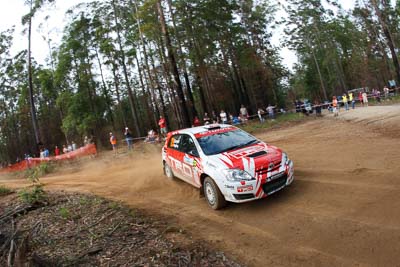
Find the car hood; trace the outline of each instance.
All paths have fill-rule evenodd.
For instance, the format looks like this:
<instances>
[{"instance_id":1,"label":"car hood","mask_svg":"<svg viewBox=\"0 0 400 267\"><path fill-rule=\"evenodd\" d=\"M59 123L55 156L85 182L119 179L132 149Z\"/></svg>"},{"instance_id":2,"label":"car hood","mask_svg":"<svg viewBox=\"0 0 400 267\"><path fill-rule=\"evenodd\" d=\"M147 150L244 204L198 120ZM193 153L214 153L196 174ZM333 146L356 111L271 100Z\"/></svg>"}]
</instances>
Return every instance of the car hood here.
<instances>
[{"instance_id":1,"label":"car hood","mask_svg":"<svg viewBox=\"0 0 400 267\"><path fill-rule=\"evenodd\" d=\"M268 170L273 170L281 165L282 157L282 150L274 146L268 145L262 142L242 148L226 152L216 155L210 156L210 161L216 164L221 168L239 169L244 170L254 177L256 177L258 172Z\"/></svg>"}]
</instances>

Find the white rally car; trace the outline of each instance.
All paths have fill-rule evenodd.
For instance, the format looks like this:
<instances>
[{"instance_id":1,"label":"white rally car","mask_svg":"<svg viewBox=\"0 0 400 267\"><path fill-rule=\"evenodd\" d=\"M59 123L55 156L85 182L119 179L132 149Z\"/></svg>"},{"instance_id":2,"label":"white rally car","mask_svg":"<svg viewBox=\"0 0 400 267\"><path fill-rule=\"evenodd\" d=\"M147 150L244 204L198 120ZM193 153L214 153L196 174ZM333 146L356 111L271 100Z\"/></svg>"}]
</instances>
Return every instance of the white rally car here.
<instances>
[{"instance_id":1,"label":"white rally car","mask_svg":"<svg viewBox=\"0 0 400 267\"><path fill-rule=\"evenodd\" d=\"M166 141L162 151L162 158L165 175L169 178L177 177L200 189L206 198L209 205L214 209L219 209L225 206L227 201L239 203L266 197L291 184L294 178L294 172L293 163L284 152L278 148L265 143L244 131L231 125L216 124L180 130L168 133Z\"/></svg>"}]
</instances>

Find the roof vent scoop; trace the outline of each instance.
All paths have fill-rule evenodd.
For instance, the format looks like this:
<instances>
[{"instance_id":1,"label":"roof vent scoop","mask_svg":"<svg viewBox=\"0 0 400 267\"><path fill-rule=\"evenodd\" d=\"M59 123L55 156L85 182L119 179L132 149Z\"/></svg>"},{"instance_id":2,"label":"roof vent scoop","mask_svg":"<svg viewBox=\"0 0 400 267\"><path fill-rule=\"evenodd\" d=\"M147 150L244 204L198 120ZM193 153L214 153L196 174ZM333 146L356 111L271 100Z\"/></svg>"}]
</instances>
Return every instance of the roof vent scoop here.
<instances>
[{"instance_id":1,"label":"roof vent scoop","mask_svg":"<svg viewBox=\"0 0 400 267\"><path fill-rule=\"evenodd\" d=\"M264 155L268 154L267 153L266 151L261 151L254 153L247 156L248 157L254 158L257 157Z\"/></svg>"}]
</instances>

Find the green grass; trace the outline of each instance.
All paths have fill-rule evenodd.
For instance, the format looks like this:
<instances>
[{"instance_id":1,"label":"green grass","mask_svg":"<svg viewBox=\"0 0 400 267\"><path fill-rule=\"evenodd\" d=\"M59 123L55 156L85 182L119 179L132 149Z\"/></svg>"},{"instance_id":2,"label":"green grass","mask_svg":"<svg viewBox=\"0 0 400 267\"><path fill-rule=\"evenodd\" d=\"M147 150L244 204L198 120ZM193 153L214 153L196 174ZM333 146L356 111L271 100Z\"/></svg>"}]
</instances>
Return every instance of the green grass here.
<instances>
[{"instance_id":1,"label":"green grass","mask_svg":"<svg viewBox=\"0 0 400 267\"><path fill-rule=\"evenodd\" d=\"M254 133L264 129L267 129L272 127L278 125L290 122L299 121L303 120L306 117L301 113L288 113L286 114L278 115L275 120L271 120L267 118L263 123L260 123L258 117L253 119L254 120L250 121L246 124L239 125L240 128L250 133Z\"/></svg>"},{"instance_id":2,"label":"green grass","mask_svg":"<svg viewBox=\"0 0 400 267\"><path fill-rule=\"evenodd\" d=\"M8 188L3 185L0 185L0 196L4 196L9 194L13 192L12 190Z\"/></svg>"}]
</instances>

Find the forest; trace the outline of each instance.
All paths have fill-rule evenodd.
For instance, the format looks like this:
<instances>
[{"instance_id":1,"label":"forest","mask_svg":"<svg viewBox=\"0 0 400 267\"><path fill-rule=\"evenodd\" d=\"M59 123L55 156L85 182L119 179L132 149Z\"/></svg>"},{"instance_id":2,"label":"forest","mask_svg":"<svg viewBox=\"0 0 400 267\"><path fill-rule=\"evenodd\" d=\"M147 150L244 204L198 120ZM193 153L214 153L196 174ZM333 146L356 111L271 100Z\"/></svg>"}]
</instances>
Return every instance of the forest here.
<instances>
[{"instance_id":1,"label":"forest","mask_svg":"<svg viewBox=\"0 0 400 267\"><path fill-rule=\"evenodd\" d=\"M68 22L63 30L61 43L54 46L49 36L43 35L48 44L48 56L46 64L38 64L31 54L32 35L39 34L37 30L32 28L32 23L43 9L48 10L58 0L25 0L30 12L20 19L25 30L26 49L12 54L14 28L0 32L0 164L12 163L26 154L37 155L40 145L50 149L73 141L81 145L84 136L92 136L99 147L108 145L108 132L113 131L121 138L125 127L129 127L135 137L143 136L150 129L157 129L159 116L165 116L169 130L192 126L194 116L202 118L204 113L218 112L222 109L236 115L242 104L253 114L270 104L290 109L296 99L306 98L315 101L323 101L354 88L365 87L382 89L390 79L400 83L400 65L398 59L400 40L400 0L395 3L387 0L357 0L353 9L345 11L337 0L288 0L284 1L256 0L100 0L73 6L65 15ZM296 52L298 61L291 70L283 65L279 52L284 46ZM278 28L283 29L279 47L272 44L272 32ZM276 16L283 10L287 16Z\"/></svg>"}]
</instances>

